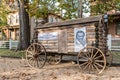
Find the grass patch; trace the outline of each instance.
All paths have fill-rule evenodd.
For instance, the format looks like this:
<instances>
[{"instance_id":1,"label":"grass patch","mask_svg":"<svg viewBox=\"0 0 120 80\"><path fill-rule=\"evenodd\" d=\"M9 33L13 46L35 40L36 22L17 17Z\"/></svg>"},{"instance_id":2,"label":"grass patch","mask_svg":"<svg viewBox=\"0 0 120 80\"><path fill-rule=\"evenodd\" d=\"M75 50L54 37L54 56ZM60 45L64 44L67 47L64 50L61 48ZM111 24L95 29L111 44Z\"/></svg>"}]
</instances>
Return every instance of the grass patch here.
<instances>
[{"instance_id":1,"label":"grass patch","mask_svg":"<svg viewBox=\"0 0 120 80\"><path fill-rule=\"evenodd\" d=\"M15 52L14 50L4 49L0 49L0 55L1 57L5 57L18 58L25 58L25 51L19 51Z\"/></svg>"},{"instance_id":2,"label":"grass patch","mask_svg":"<svg viewBox=\"0 0 120 80\"><path fill-rule=\"evenodd\" d=\"M5 57L18 58L25 58L25 51L19 51L15 52L14 50L4 49L0 49L0 55L1 57ZM113 63L120 63L120 50L119 52L113 51L112 50L113 59Z\"/></svg>"},{"instance_id":3,"label":"grass patch","mask_svg":"<svg viewBox=\"0 0 120 80\"><path fill-rule=\"evenodd\" d=\"M112 51L113 59L113 63L120 63L120 51Z\"/></svg>"}]
</instances>

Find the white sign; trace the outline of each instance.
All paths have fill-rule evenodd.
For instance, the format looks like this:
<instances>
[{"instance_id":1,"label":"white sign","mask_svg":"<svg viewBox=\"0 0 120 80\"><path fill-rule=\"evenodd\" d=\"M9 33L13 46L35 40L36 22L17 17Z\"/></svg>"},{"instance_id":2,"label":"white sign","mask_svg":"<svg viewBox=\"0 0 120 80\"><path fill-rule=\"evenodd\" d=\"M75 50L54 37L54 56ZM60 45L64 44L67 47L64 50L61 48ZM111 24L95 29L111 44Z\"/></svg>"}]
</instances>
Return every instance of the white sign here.
<instances>
[{"instance_id":1,"label":"white sign","mask_svg":"<svg viewBox=\"0 0 120 80\"><path fill-rule=\"evenodd\" d=\"M47 33L39 33L38 36L38 40L54 40L58 39L58 33L56 32L51 32Z\"/></svg>"},{"instance_id":2,"label":"white sign","mask_svg":"<svg viewBox=\"0 0 120 80\"><path fill-rule=\"evenodd\" d=\"M86 45L86 27L82 27L84 28L75 28L74 31L74 44L75 52L78 52L85 47L86 47L87 43Z\"/></svg>"}]
</instances>

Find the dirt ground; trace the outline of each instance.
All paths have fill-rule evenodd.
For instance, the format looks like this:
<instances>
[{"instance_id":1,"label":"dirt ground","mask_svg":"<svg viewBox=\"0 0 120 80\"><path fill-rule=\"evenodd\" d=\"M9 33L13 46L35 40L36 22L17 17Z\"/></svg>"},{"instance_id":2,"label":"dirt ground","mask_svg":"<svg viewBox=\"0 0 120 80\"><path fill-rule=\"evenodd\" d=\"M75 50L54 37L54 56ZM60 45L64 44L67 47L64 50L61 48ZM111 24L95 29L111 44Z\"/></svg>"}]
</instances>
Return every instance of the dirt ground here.
<instances>
[{"instance_id":1,"label":"dirt ground","mask_svg":"<svg viewBox=\"0 0 120 80\"><path fill-rule=\"evenodd\" d=\"M0 58L0 80L120 80L120 66L116 66L114 65L110 67L105 69L102 74L98 75L93 74L89 74L80 72L77 64L74 64L70 62L67 62L61 63L57 65L50 65L46 64L42 69L34 69L30 67L27 65L25 60L23 59L18 59L4 58Z\"/></svg>"}]
</instances>

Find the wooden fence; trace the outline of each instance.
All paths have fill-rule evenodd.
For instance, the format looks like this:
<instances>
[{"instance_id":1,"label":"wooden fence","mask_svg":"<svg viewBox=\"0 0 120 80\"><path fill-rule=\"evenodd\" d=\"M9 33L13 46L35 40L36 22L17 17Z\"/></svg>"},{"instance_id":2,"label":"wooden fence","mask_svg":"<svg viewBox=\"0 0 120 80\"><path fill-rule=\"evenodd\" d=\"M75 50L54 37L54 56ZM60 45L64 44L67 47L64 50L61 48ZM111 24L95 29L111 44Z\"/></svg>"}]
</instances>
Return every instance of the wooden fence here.
<instances>
[{"instance_id":1,"label":"wooden fence","mask_svg":"<svg viewBox=\"0 0 120 80\"><path fill-rule=\"evenodd\" d=\"M108 46L109 50L116 51L120 51L120 38L114 38L110 35L108 35Z\"/></svg>"},{"instance_id":2,"label":"wooden fence","mask_svg":"<svg viewBox=\"0 0 120 80\"><path fill-rule=\"evenodd\" d=\"M0 41L0 48L4 48L9 49L9 41Z\"/></svg>"},{"instance_id":3,"label":"wooden fence","mask_svg":"<svg viewBox=\"0 0 120 80\"><path fill-rule=\"evenodd\" d=\"M10 40L9 43L9 49L16 49L18 45L18 41L16 40Z\"/></svg>"},{"instance_id":4,"label":"wooden fence","mask_svg":"<svg viewBox=\"0 0 120 80\"><path fill-rule=\"evenodd\" d=\"M16 49L18 44L18 41L12 40L8 40L10 41L0 41L0 50L1 48L10 49Z\"/></svg>"}]
</instances>

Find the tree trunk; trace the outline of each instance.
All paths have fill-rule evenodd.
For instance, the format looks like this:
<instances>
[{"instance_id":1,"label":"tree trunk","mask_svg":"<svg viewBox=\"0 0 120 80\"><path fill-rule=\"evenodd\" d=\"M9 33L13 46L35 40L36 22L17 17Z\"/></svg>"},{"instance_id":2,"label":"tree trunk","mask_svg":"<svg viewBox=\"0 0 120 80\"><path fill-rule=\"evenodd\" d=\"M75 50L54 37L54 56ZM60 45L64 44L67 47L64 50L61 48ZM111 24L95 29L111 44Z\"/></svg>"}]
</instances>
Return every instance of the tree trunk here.
<instances>
[{"instance_id":1,"label":"tree trunk","mask_svg":"<svg viewBox=\"0 0 120 80\"><path fill-rule=\"evenodd\" d=\"M82 0L78 0L78 17L81 18L82 18L82 12L83 14L82 9Z\"/></svg>"},{"instance_id":2,"label":"tree trunk","mask_svg":"<svg viewBox=\"0 0 120 80\"><path fill-rule=\"evenodd\" d=\"M25 9L25 6L27 2L26 1L26 0L21 1L19 0L19 13L20 27L20 34L19 43L17 49L18 50L23 50L27 49L27 48L30 44L30 29L29 20L29 16Z\"/></svg>"}]
</instances>

